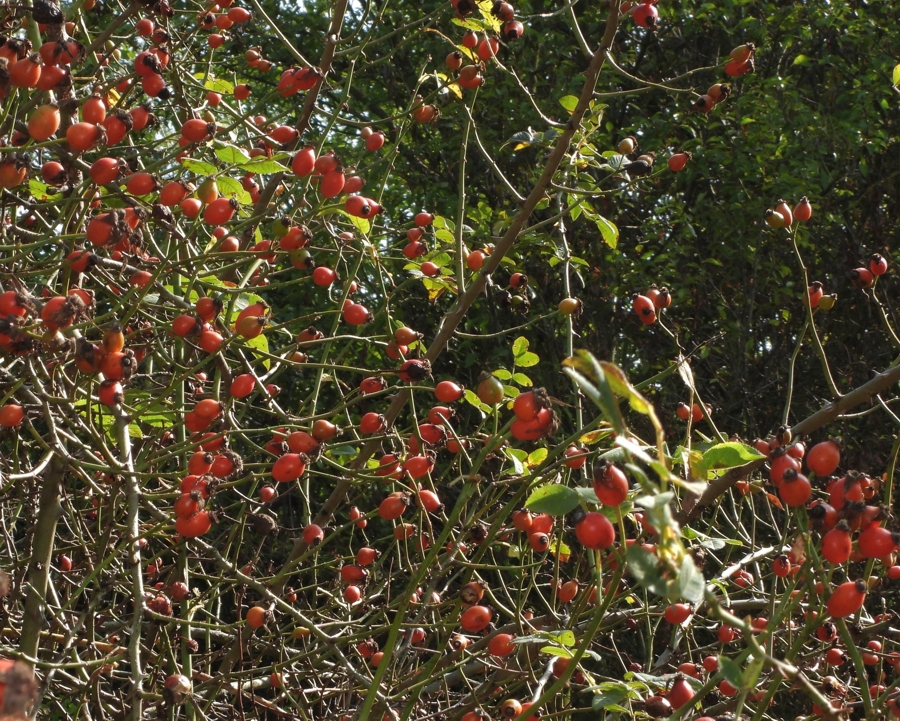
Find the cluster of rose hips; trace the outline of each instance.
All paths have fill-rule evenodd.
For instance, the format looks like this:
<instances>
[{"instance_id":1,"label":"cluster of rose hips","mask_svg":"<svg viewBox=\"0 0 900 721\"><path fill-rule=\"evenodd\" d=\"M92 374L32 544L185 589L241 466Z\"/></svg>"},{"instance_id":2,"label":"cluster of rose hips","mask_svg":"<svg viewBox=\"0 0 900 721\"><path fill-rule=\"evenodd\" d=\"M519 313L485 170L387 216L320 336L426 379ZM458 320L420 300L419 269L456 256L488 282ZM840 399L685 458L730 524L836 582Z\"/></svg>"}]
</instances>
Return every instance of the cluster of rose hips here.
<instances>
[{"instance_id":1,"label":"cluster of rose hips","mask_svg":"<svg viewBox=\"0 0 900 721\"><path fill-rule=\"evenodd\" d=\"M458 49L447 55L445 62L448 69L458 72L457 82L460 87L467 89L475 89L483 84L484 78L481 73L485 64L495 58L500 46L499 40L487 35L481 38L474 31L470 30L463 35L461 45L467 51L476 51L481 63L463 66L466 55ZM509 42L519 39L524 32L524 25L515 19L515 9L511 3L497 0L492 7L493 14L503 22L500 33L502 38ZM476 8L475 0L450 0L458 18L463 19L471 14Z\"/></svg>"},{"instance_id":2,"label":"cluster of rose hips","mask_svg":"<svg viewBox=\"0 0 900 721\"><path fill-rule=\"evenodd\" d=\"M638 316L642 323L646 325L652 325L657 319L657 311L667 308L671 305L672 297L667 287L659 288L653 284L644 295L636 294L632 297L632 306L634 311Z\"/></svg>"},{"instance_id":3,"label":"cluster of rose hips","mask_svg":"<svg viewBox=\"0 0 900 721\"><path fill-rule=\"evenodd\" d=\"M771 228L790 228L797 221L805 223L809 221L812 215L812 207L807 197L803 196L792 211L786 201L779 199L773 209L767 209L764 216L765 221ZM876 278L886 273L888 269L888 262L881 254L875 253L870 256L867 266L861 266L850 271L849 277L851 282L856 288L865 289L872 287ZM804 302L809 304L812 308L821 307L825 310L831 309L835 296L825 296L821 282L816 281L809 286ZM830 298L826 307L821 302L826 298Z\"/></svg>"},{"instance_id":4,"label":"cluster of rose hips","mask_svg":"<svg viewBox=\"0 0 900 721\"><path fill-rule=\"evenodd\" d=\"M805 223L809 221L812 215L812 207L807 197L803 196L793 209L792 211L786 201L780 199L777 201L774 209L767 209L764 217L766 224L773 228L790 228L793 224L795 220L799 222Z\"/></svg>"},{"instance_id":5,"label":"cluster of rose hips","mask_svg":"<svg viewBox=\"0 0 900 721\"><path fill-rule=\"evenodd\" d=\"M866 504L875 497L875 482L865 474L849 471L842 476L833 476L840 463L840 447L836 441L828 440L818 443L807 452L802 441L786 446L782 445L789 437L773 445L765 441L756 441L757 449L770 456L770 478L782 502L789 507L808 506L808 513L813 529L822 534L820 548L822 557L835 565L875 558L889 568L895 565L900 536L882 526L887 517L885 509L879 505ZM829 598L828 611L834 617L842 617L856 611L864 599L866 587L855 582L846 582ZM813 497L813 483L801 472L804 458L808 469L825 482L824 492L828 494L828 502ZM850 534L859 531L855 550Z\"/></svg>"}]
</instances>

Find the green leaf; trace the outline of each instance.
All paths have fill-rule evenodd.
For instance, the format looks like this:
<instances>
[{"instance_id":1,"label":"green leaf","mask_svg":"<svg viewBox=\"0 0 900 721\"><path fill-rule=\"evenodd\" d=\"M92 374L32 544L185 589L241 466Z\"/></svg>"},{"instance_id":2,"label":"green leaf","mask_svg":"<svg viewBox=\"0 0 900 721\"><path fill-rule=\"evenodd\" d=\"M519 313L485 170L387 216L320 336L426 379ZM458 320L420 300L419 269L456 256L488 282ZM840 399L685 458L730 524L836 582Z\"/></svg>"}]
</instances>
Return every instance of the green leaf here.
<instances>
[{"instance_id":1,"label":"green leaf","mask_svg":"<svg viewBox=\"0 0 900 721\"><path fill-rule=\"evenodd\" d=\"M206 176L213 175L217 172L217 168L210 163L200 161L190 158L184 158L180 161L184 168L198 175L204 175Z\"/></svg>"},{"instance_id":2,"label":"green leaf","mask_svg":"<svg viewBox=\"0 0 900 721\"><path fill-rule=\"evenodd\" d=\"M894 67L892 75L892 85L896 85L900 84L900 63Z\"/></svg>"},{"instance_id":3,"label":"green leaf","mask_svg":"<svg viewBox=\"0 0 900 721\"><path fill-rule=\"evenodd\" d=\"M658 558L637 545L627 547L626 556L629 571L639 584L655 595L663 597L666 593L666 581L662 576L658 567Z\"/></svg>"},{"instance_id":4,"label":"green leaf","mask_svg":"<svg viewBox=\"0 0 900 721\"><path fill-rule=\"evenodd\" d=\"M596 510L606 516L609 521L615 526L618 521L618 514L625 515L633 510L633 505L631 501L626 500L618 506L602 505ZM578 494L583 498L585 498L585 493ZM599 500L595 500L594 502L599 504Z\"/></svg>"},{"instance_id":5,"label":"green leaf","mask_svg":"<svg viewBox=\"0 0 900 721\"><path fill-rule=\"evenodd\" d=\"M33 178L28 181L29 192L38 200L45 200L62 196L61 195L50 192L50 186L36 179Z\"/></svg>"},{"instance_id":6,"label":"green leaf","mask_svg":"<svg viewBox=\"0 0 900 721\"><path fill-rule=\"evenodd\" d=\"M205 89L225 95L232 95L234 91L234 85L226 80L215 78L210 78L205 81L204 85Z\"/></svg>"},{"instance_id":7,"label":"green leaf","mask_svg":"<svg viewBox=\"0 0 900 721\"><path fill-rule=\"evenodd\" d=\"M328 448L328 453L334 456L355 456L357 452L356 448L354 446L345 444Z\"/></svg>"},{"instance_id":8,"label":"green leaf","mask_svg":"<svg viewBox=\"0 0 900 721\"><path fill-rule=\"evenodd\" d=\"M524 464L524 460L527 459L527 453L519 449L507 448L505 450L505 454L513 463L515 471L518 475L526 475L527 472Z\"/></svg>"},{"instance_id":9,"label":"green leaf","mask_svg":"<svg viewBox=\"0 0 900 721\"><path fill-rule=\"evenodd\" d=\"M553 540L550 550L557 558L559 562L567 562L571 555L571 548L560 539L562 538L557 538Z\"/></svg>"},{"instance_id":10,"label":"green leaf","mask_svg":"<svg viewBox=\"0 0 900 721\"><path fill-rule=\"evenodd\" d=\"M744 688L744 677L740 666L727 656L719 655L719 669L722 673L723 677L733 686L738 689Z\"/></svg>"},{"instance_id":11,"label":"green leaf","mask_svg":"<svg viewBox=\"0 0 900 721\"><path fill-rule=\"evenodd\" d=\"M572 114L577 106L579 100L577 96L571 95L566 95L559 99L560 105L570 114Z\"/></svg>"},{"instance_id":12,"label":"green leaf","mask_svg":"<svg viewBox=\"0 0 900 721\"><path fill-rule=\"evenodd\" d=\"M494 32L499 34L501 28L500 19L492 12L493 4L492 0L478 0L478 7L484 23L485 27L491 28Z\"/></svg>"},{"instance_id":13,"label":"green leaf","mask_svg":"<svg viewBox=\"0 0 900 721\"><path fill-rule=\"evenodd\" d=\"M215 154L219 159L228 164L232 164L243 165L249 162L250 158L243 150L232 146L225 146L217 148L216 147Z\"/></svg>"},{"instance_id":14,"label":"green leaf","mask_svg":"<svg viewBox=\"0 0 900 721\"><path fill-rule=\"evenodd\" d=\"M546 513L552 516L563 516L579 506L579 495L574 489L560 485L554 484L541 487L531 493L525 504L528 509L538 513Z\"/></svg>"},{"instance_id":15,"label":"green leaf","mask_svg":"<svg viewBox=\"0 0 900 721\"><path fill-rule=\"evenodd\" d=\"M535 467L545 460L548 454L547 448L543 447L539 447L530 453L527 458L526 464L530 467Z\"/></svg>"},{"instance_id":16,"label":"green leaf","mask_svg":"<svg viewBox=\"0 0 900 721\"><path fill-rule=\"evenodd\" d=\"M793 61L791 65L810 65L813 61L806 55L802 54L798 54Z\"/></svg>"},{"instance_id":17,"label":"green leaf","mask_svg":"<svg viewBox=\"0 0 900 721\"><path fill-rule=\"evenodd\" d=\"M600 503L593 488L591 487L583 487L579 486L574 489L582 501L586 502L586 503L598 505Z\"/></svg>"},{"instance_id":18,"label":"green leaf","mask_svg":"<svg viewBox=\"0 0 900 721\"><path fill-rule=\"evenodd\" d=\"M272 174L286 171L288 169L281 164L271 159L263 157L251 158L247 163L240 164L241 169L250 172L258 174Z\"/></svg>"},{"instance_id":19,"label":"green leaf","mask_svg":"<svg viewBox=\"0 0 900 721\"><path fill-rule=\"evenodd\" d=\"M574 632L570 630L561 630L557 631L551 631L545 632L546 636L554 640L563 646L568 647L574 646L576 642L576 638Z\"/></svg>"},{"instance_id":20,"label":"green leaf","mask_svg":"<svg viewBox=\"0 0 900 721\"><path fill-rule=\"evenodd\" d=\"M516 373L512 375L512 380L516 383L522 386L531 387L533 384L531 379L526 375L522 373ZM532 354L525 354L528 355L534 355Z\"/></svg>"},{"instance_id":21,"label":"green leaf","mask_svg":"<svg viewBox=\"0 0 900 721\"><path fill-rule=\"evenodd\" d=\"M536 365L541 361L538 355L532 352L526 352L521 355L516 357L516 365L522 367L532 367Z\"/></svg>"},{"instance_id":22,"label":"green leaf","mask_svg":"<svg viewBox=\"0 0 900 721\"><path fill-rule=\"evenodd\" d=\"M436 215L432 223L432 227L436 229L442 229L446 228L450 231L454 231L456 226L454 222L444 216L440 215Z\"/></svg>"},{"instance_id":23,"label":"green leaf","mask_svg":"<svg viewBox=\"0 0 900 721\"><path fill-rule=\"evenodd\" d=\"M586 217L593 221L603 238L603 242L614 250L619 246L619 230L615 223L610 220L608 220L598 213L594 212L586 203L583 210Z\"/></svg>"},{"instance_id":24,"label":"green leaf","mask_svg":"<svg viewBox=\"0 0 900 721\"><path fill-rule=\"evenodd\" d=\"M217 184L221 195L227 197L235 197L241 205L246 205L252 204L252 199L250 195L236 179L226 176L221 176L217 178Z\"/></svg>"},{"instance_id":25,"label":"green leaf","mask_svg":"<svg viewBox=\"0 0 900 721\"><path fill-rule=\"evenodd\" d=\"M684 558L678 575L676 587L676 598L670 598L670 600L683 599L697 605L704 599L705 587L705 580L702 574L697 568L691 556L687 554Z\"/></svg>"},{"instance_id":26,"label":"green leaf","mask_svg":"<svg viewBox=\"0 0 900 721\"><path fill-rule=\"evenodd\" d=\"M704 453L700 462L699 466L707 472L703 477L708 479L708 471L717 470L723 470L742 466L750 462L764 460L765 456L751 446L736 442L728 442L715 445Z\"/></svg>"},{"instance_id":27,"label":"green leaf","mask_svg":"<svg viewBox=\"0 0 900 721\"><path fill-rule=\"evenodd\" d=\"M515 359L527 352L529 345L529 341L524 337L520 336L514 340L512 347L513 354Z\"/></svg>"},{"instance_id":28,"label":"green leaf","mask_svg":"<svg viewBox=\"0 0 900 721\"><path fill-rule=\"evenodd\" d=\"M568 649L555 646L545 646L540 649L540 653L545 653L554 656L566 658L572 658L574 654L570 651Z\"/></svg>"},{"instance_id":29,"label":"green leaf","mask_svg":"<svg viewBox=\"0 0 900 721\"><path fill-rule=\"evenodd\" d=\"M371 224L369 220L348 214L344 213L350 220L350 221L361 235L367 235L371 230Z\"/></svg>"},{"instance_id":30,"label":"green leaf","mask_svg":"<svg viewBox=\"0 0 900 721\"><path fill-rule=\"evenodd\" d=\"M269 352L269 348L268 341L265 334L262 333L254 338L246 339L244 340L244 344L249 347L257 349L267 353ZM262 362L266 369L270 369L271 362L269 358L265 356L262 357Z\"/></svg>"},{"instance_id":31,"label":"green leaf","mask_svg":"<svg viewBox=\"0 0 900 721\"><path fill-rule=\"evenodd\" d=\"M611 424L619 436L625 431L625 424L616 399L605 376L604 371L593 356L589 353L580 352L574 357L563 360L564 372L574 380L585 394L599 407L605 417ZM582 372L588 373L590 377L597 379L598 383L594 385Z\"/></svg>"},{"instance_id":32,"label":"green leaf","mask_svg":"<svg viewBox=\"0 0 900 721\"><path fill-rule=\"evenodd\" d=\"M629 688L624 684L602 684L611 687L604 690L600 693L593 696L591 703L592 709L596 711L607 709L619 711L621 713L627 713L627 709L621 706L621 703L628 700L629 696Z\"/></svg>"},{"instance_id":33,"label":"green leaf","mask_svg":"<svg viewBox=\"0 0 900 721\"><path fill-rule=\"evenodd\" d=\"M438 265L442 267L449 267L452 261L452 260L449 254L445 252L440 252L436 253L429 254L428 259Z\"/></svg>"},{"instance_id":34,"label":"green leaf","mask_svg":"<svg viewBox=\"0 0 900 721\"><path fill-rule=\"evenodd\" d=\"M497 369L492 372L492 375L501 380L510 380L514 375L505 369Z\"/></svg>"},{"instance_id":35,"label":"green leaf","mask_svg":"<svg viewBox=\"0 0 900 721\"><path fill-rule=\"evenodd\" d=\"M491 413L491 408L485 404L483 404L475 393L469 389L465 389L465 398L466 402L478 408L482 413L486 415Z\"/></svg>"},{"instance_id":36,"label":"green leaf","mask_svg":"<svg viewBox=\"0 0 900 721\"><path fill-rule=\"evenodd\" d=\"M647 495L639 497L634 500L635 505L645 508L651 524L660 531L665 528L674 529L677 533L680 529L672 514L671 503L676 495L670 491L665 493L660 493L653 495Z\"/></svg>"},{"instance_id":37,"label":"green leaf","mask_svg":"<svg viewBox=\"0 0 900 721\"><path fill-rule=\"evenodd\" d=\"M448 230L444 229L440 229L435 231L435 238L440 241L446 243L455 243L455 238L453 234Z\"/></svg>"}]
</instances>

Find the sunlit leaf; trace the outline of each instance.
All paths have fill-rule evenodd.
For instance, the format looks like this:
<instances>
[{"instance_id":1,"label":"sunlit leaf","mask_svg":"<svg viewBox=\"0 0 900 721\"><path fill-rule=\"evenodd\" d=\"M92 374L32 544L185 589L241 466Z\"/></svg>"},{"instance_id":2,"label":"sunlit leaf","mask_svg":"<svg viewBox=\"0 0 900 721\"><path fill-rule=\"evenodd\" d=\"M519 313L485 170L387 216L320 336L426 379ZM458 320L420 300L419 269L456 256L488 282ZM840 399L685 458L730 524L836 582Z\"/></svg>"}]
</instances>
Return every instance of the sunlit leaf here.
<instances>
[{"instance_id":1,"label":"sunlit leaf","mask_svg":"<svg viewBox=\"0 0 900 721\"><path fill-rule=\"evenodd\" d=\"M559 101L560 105L570 114L572 114L577 106L579 98L573 95L567 95L560 98Z\"/></svg>"},{"instance_id":2,"label":"sunlit leaf","mask_svg":"<svg viewBox=\"0 0 900 721\"><path fill-rule=\"evenodd\" d=\"M574 489L561 485L553 484L541 487L531 493L525 504L528 509L538 513L546 513L552 516L563 516L576 508L579 504L579 495Z\"/></svg>"},{"instance_id":3,"label":"sunlit leaf","mask_svg":"<svg viewBox=\"0 0 900 721\"><path fill-rule=\"evenodd\" d=\"M243 150L232 146L223 146L215 149L215 154L219 159L228 164L245 164L249 162L250 158Z\"/></svg>"},{"instance_id":4,"label":"sunlit leaf","mask_svg":"<svg viewBox=\"0 0 900 721\"><path fill-rule=\"evenodd\" d=\"M217 180L217 184L221 195L225 197L234 197L243 205L248 205L252 204L252 199L250 195L237 180L226 176L220 176Z\"/></svg>"},{"instance_id":5,"label":"sunlit leaf","mask_svg":"<svg viewBox=\"0 0 900 721\"><path fill-rule=\"evenodd\" d=\"M188 170L198 175L214 175L217 171L216 166L206 162L200 161L190 158L183 158L180 163Z\"/></svg>"}]
</instances>

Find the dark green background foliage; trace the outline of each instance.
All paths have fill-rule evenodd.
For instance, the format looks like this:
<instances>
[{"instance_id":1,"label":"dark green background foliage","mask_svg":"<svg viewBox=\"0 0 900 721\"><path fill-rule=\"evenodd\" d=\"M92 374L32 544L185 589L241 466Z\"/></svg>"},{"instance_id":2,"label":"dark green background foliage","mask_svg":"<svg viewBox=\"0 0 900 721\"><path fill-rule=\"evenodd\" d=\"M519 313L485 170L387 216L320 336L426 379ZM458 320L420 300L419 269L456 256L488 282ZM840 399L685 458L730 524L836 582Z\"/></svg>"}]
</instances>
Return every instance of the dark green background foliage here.
<instances>
[{"instance_id":1,"label":"dark green background foliage","mask_svg":"<svg viewBox=\"0 0 900 721\"><path fill-rule=\"evenodd\" d=\"M802 277L785 234L764 227L762 213L782 196L792 204L806 194L814 205L814 219L801 233L801 250L811 276L840 297L835 311L817 318L839 387L846 392L889 363L895 350L884 340L872 301L849 285L848 272L877 251L891 257L900 206L894 202L900 159L895 141L897 93L891 88L891 71L898 55L894 10L885 3L682 3L661 3L661 28L654 34L624 22L615 41L614 59L631 74L659 83L692 72L670 85L701 92L712 83L729 79L717 68L741 41L757 44L756 73L734 81L732 97L707 116L689 111L695 96L685 92L642 91L607 64L597 88L606 106L596 132L585 139L597 152L610 151L626 134L636 134L642 149L658 152L660 163L677 148L692 151L695 159L678 175L663 171L622 191L606 169L578 168L578 158L566 169L565 184L605 193L590 202L622 231L617 250L604 246L593 223L583 216L568 226L572 254L585 260L572 293L584 299L585 311L577 324L583 346L620 363L637 380L663 368L676 352L671 340L657 328L645 330L630 311L630 296L654 283L671 287L675 302L665 319L686 352L694 352L695 374L723 429L749 437L770 432L781 422L788 361L803 320ZM443 116L431 126L415 126L404 136L382 199L391 225L397 227L420 207L454 217L460 136L466 115L452 93L436 91L434 71L443 72L443 57L452 50L446 6L434 5L427 33L403 26L420 17L421 8L401 5L385 13L372 39L396 29L390 45L374 43L370 63L353 67L339 60L323 105L345 102L344 117L361 124L370 122L392 135L416 91L440 104ZM558 98L579 90L586 63L564 14L552 3L525 2L517 7L528 19L524 38L501 49L500 61L526 84L544 115L565 122ZM510 72L491 68L473 112L481 142L520 192L528 192L548 148L542 143L513 152L512 135L530 129L538 136L548 129ZM479 247L501 232L518 206L477 152L469 152L466 197L470 247ZM561 251L559 232L545 228L520 240L508 266L530 276L531 315L542 315L564 297L560 266L548 262ZM470 385L482 370L509 363L508 350L493 341L461 340L442 359L437 370L466 368ZM315 58L327 15L310 2L302 16L283 6L266 6L301 52ZM548 361L532 374L535 381L563 394L566 384L554 371L565 352L560 346L561 322L555 317L526 331ZM815 356L807 346L798 357L793 422L822 404L828 394ZM395 307L429 337L452 298L446 295L430 306L420 285L407 283L392 299ZM328 144L367 171L370 189L387 167L361 153L355 126L337 124ZM870 441L875 426L860 418L857 432L847 433L850 453L862 467L877 470L884 449ZM496 332L508 319L487 298L476 305L465 324L466 332ZM602 35L605 11L575 6L579 21L592 48ZM655 396L666 418L685 394L671 382ZM897 280L890 273L878 286L892 319ZM401 233L387 238L395 256L405 242ZM355 72L349 98L342 97L348 71ZM302 307L304 297L286 296L284 302ZM555 214L555 199L536 219Z\"/></svg>"}]
</instances>

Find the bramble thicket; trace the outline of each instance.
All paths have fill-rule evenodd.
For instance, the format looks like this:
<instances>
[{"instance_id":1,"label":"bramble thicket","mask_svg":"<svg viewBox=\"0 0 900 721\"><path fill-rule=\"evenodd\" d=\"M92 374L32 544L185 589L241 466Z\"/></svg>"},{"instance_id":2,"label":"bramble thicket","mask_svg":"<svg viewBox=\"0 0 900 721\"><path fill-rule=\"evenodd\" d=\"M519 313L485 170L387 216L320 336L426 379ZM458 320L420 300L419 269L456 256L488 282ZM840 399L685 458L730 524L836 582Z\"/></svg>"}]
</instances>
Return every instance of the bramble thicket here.
<instances>
[{"instance_id":1,"label":"bramble thicket","mask_svg":"<svg viewBox=\"0 0 900 721\"><path fill-rule=\"evenodd\" d=\"M160 0L36 0L0 6L0 717L7 719L645 719L900 718L900 548L893 485L900 443L898 289L893 246L900 234L898 119L900 44L890 3L631 1L222 0L217 4Z\"/></svg>"}]
</instances>

